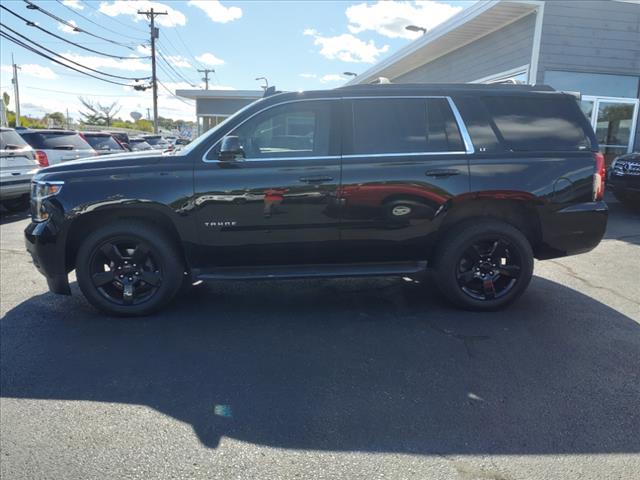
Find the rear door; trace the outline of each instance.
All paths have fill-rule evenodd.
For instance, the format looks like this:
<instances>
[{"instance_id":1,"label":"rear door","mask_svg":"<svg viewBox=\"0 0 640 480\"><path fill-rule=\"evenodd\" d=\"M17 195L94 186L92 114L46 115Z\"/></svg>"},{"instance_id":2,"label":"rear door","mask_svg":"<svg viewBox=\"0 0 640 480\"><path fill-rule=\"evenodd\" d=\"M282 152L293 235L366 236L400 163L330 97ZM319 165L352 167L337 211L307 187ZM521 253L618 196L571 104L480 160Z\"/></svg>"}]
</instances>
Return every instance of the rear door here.
<instances>
[{"instance_id":1,"label":"rear door","mask_svg":"<svg viewBox=\"0 0 640 480\"><path fill-rule=\"evenodd\" d=\"M425 242L436 229L437 218L454 198L469 191L469 171L467 155L473 149L465 131L459 127L456 107L447 97L392 97L358 98L345 98L344 118L346 123L342 163L342 183L338 196L342 220L341 229L342 251L347 261L413 260L426 258Z\"/></svg>"}]
</instances>

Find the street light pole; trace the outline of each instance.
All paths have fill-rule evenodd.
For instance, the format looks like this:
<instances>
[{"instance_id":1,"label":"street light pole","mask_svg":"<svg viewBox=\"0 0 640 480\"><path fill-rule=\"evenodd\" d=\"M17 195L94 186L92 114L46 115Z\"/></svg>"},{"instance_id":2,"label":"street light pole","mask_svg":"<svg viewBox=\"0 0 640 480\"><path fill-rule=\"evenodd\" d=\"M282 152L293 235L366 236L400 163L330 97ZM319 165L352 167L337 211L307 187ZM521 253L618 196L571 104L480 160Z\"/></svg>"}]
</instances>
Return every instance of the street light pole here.
<instances>
[{"instance_id":1,"label":"street light pole","mask_svg":"<svg viewBox=\"0 0 640 480\"><path fill-rule=\"evenodd\" d=\"M155 12L153 8L151 8L147 11L142 11L138 10L137 14L144 14L150 19L151 49L152 71L152 80L153 102L154 120L153 118L154 126L154 133L158 134L158 112L157 101L158 97L157 88L156 63L156 49L155 44L156 40L159 36L159 30L155 26L155 16L169 14L166 12Z\"/></svg>"}]
</instances>

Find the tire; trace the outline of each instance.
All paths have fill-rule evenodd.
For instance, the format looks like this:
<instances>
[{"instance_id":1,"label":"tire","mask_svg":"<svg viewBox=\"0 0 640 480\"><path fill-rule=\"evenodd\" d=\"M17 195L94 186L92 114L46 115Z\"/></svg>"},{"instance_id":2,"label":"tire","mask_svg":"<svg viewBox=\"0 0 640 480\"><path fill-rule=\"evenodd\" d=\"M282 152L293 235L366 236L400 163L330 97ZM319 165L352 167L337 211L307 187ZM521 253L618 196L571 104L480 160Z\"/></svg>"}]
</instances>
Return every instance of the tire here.
<instances>
[{"instance_id":1,"label":"tire","mask_svg":"<svg viewBox=\"0 0 640 480\"><path fill-rule=\"evenodd\" d=\"M15 198L4 200L2 201L2 205L10 212L19 212L27 210L29 207L30 200L28 195L23 195L23 196Z\"/></svg>"},{"instance_id":2,"label":"tire","mask_svg":"<svg viewBox=\"0 0 640 480\"><path fill-rule=\"evenodd\" d=\"M533 274L533 252L529 242L522 232L510 225L496 220L476 220L471 222L465 222L448 233L440 242L435 254L435 274L439 289L448 300L458 307L469 310L484 311L497 310L512 302L522 294L529 284Z\"/></svg>"},{"instance_id":3,"label":"tire","mask_svg":"<svg viewBox=\"0 0 640 480\"><path fill-rule=\"evenodd\" d=\"M143 316L155 312L170 302L179 290L183 281L184 271L179 250L162 230L143 222L123 220L102 227L90 234L79 249L76 262L76 274L79 286L86 299L95 307L109 314L120 316Z\"/></svg>"}]
</instances>

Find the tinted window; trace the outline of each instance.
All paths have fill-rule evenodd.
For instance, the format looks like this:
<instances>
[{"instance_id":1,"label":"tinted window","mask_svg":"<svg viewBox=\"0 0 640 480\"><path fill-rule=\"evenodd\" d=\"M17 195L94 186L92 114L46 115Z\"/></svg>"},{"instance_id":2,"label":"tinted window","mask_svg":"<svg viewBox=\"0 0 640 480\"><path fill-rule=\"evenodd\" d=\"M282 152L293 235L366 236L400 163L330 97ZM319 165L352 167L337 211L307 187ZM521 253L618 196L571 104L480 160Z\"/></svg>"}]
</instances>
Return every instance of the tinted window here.
<instances>
[{"instance_id":1,"label":"tinted window","mask_svg":"<svg viewBox=\"0 0 640 480\"><path fill-rule=\"evenodd\" d=\"M146 142L146 141L142 140L138 140L132 139L130 142L130 147L135 151L144 150L148 150L152 149L151 145Z\"/></svg>"},{"instance_id":2,"label":"tinted window","mask_svg":"<svg viewBox=\"0 0 640 480\"><path fill-rule=\"evenodd\" d=\"M12 130L2 130L0 133L0 150L15 149L22 148L28 145L20 135L16 132Z\"/></svg>"},{"instance_id":3,"label":"tinted window","mask_svg":"<svg viewBox=\"0 0 640 480\"><path fill-rule=\"evenodd\" d=\"M72 149L91 150L92 148L79 134L67 132L31 132L22 134L23 138L35 149Z\"/></svg>"},{"instance_id":4,"label":"tinted window","mask_svg":"<svg viewBox=\"0 0 640 480\"><path fill-rule=\"evenodd\" d=\"M124 150L121 146L113 137L109 136L105 136L85 135L86 140L95 150L102 151L106 151L113 150L120 151Z\"/></svg>"},{"instance_id":5,"label":"tinted window","mask_svg":"<svg viewBox=\"0 0 640 480\"><path fill-rule=\"evenodd\" d=\"M330 125L331 107L329 102L314 101L312 102L295 102L274 107L257 115L238 127L230 134L238 136L243 147L247 158L265 158L323 156L330 155Z\"/></svg>"},{"instance_id":6,"label":"tinted window","mask_svg":"<svg viewBox=\"0 0 640 480\"><path fill-rule=\"evenodd\" d=\"M145 137L146 142L151 145L153 146L168 145L168 143L164 138L160 137Z\"/></svg>"},{"instance_id":7,"label":"tinted window","mask_svg":"<svg viewBox=\"0 0 640 480\"><path fill-rule=\"evenodd\" d=\"M503 137L506 148L515 151L550 151L559 150L563 151L590 148L590 143L584 129L585 119L575 101L569 98L557 96L550 98L537 95L528 97L507 96L484 97L483 101L499 133Z\"/></svg>"},{"instance_id":8,"label":"tinted window","mask_svg":"<svg viewBox=\"0 0 640 480\"><path fill-rule=\"evenodd\" d=\"M462 140L455 120L447 101L443 99L372 99L356 100L352 101L353 115L353 136L351 149L353 154L406 153L460 151L464 150Z\"/></svg>"}]
</instances>

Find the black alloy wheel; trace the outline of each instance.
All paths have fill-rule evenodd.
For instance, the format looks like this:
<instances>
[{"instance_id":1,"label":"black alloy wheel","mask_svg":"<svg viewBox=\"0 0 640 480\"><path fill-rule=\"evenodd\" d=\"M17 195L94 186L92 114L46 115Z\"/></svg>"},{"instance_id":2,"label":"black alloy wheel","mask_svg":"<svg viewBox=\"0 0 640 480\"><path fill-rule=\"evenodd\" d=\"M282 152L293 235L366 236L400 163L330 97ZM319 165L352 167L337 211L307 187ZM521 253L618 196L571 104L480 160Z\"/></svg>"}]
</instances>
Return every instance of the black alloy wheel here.
<instances>
[{"instance_id":1,"label":"black alloy wheel","mask_svg":"<svg viewBox=\"0 0 640 480\"><path fill-rule=\"evenodd\" d=\"M440 242L432 258L439 289L453 304L465 309L484 311L498 309L513 301L524 292L531 280L533 273L533 253L532 248L526 236L512 225L498 220L488 219L471 219L451 229Z\"/></svg>"},{"instance_id":2,"label":"black alloy wheel","mask_svg":"<svg viewBox=\"0 0 640 480\"><path fill-rule=\"evenodd\" d=\"M511 245L508 240L501 238L482 240L474 243L464 251L458 263L456 277L461 290L475 300L491 300L501 298L513 289L520 275L521 269L521 262L516 250Z\"/></svg>"},{"instance_id":3,"label":"black alloy wheel","mask_svg":"<svg viewBox=\"0 0 640 480\"><path fill-rule=\"evenodd\" d=\"M179 290L184 280L184 267L179 242L173 240L166 232L147 222L136 220L117 220L107 224L91 233L80 246L76 260L76 277L83 294L91 304L109 314L125 316L138 316L147 315L156 311L171 301Z\"/></svg>"},{"instance_id":4,"label":"black alloy wheel","mask_svg":"<svg viewBox=\"0 0 640 480\"><path fill-rule=\"evenodd\" d=\"M137 305L147 301L157 293L162 282L162 267L154 257L149 246L144 242L135 238L119 237L107 241L95 250L91 263L91 279L96 289L108 300L118 305Z\"/></svg>"}]
</instances>

